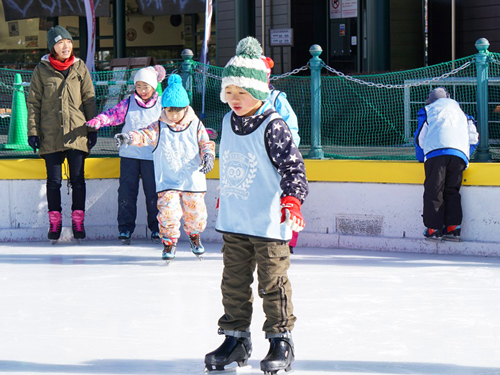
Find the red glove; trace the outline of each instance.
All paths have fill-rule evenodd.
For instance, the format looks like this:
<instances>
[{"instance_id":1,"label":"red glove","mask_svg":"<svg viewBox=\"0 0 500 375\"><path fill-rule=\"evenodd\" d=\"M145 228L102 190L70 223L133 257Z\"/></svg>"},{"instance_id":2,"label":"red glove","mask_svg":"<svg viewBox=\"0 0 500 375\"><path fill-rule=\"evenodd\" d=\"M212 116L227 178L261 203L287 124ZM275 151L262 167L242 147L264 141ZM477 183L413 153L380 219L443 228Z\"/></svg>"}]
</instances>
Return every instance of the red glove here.
<instances>
[{"instance_id":1,"label":"red glove","mask_svg":"<svg viewBox=\"0 0 500 375\"><path fill-rule=\"evenodd\" d=\"M301 205L300 201L296 198L292 196L286 196L281 199L281 212L282 214L281 219L281 223L285 222L292 230L292 231L299 232L303 230L305 226L304 220L300 210Z\"/></svg>"}]
</instances>

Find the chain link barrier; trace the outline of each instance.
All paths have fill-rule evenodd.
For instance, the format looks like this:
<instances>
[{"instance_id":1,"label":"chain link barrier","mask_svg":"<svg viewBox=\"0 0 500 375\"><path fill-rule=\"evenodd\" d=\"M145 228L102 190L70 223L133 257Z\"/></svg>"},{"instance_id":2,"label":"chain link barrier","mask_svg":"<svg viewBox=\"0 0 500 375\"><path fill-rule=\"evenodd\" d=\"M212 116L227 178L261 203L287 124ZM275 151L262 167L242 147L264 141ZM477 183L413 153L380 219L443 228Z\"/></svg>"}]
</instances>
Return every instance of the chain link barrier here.
<instances>
[{"instance_id":1,"label":"chain link barrier","mask_svg":"<svg viewBox=\"0 0 500 375\"><path fill-rule=\"evenodd\" d=\"M289 76L297 74L302 71L304 71L310 69L309 63L307 63L307 64L299 68L297 68L291 71L292 72L287 72L281 75L276 76L272 76L270 79L270 81L275 81L280 79L285 78Z\"/></svg>"},{"instance_id":2,"label":"chain link barrier","mask_svg":"<svg viewBox=\"0 0 500 375\"><path fill-rule=\"evenodd\" d=\"M18 85L9 85L1 81L0 82L0 86L8 90L13 92L15 91L27 94L27 91L23 87L29 88L29 82L24 82ZM99 86L108 86L129 85L133 85L135 82L126 80L107 81L93 81L94 85ZM179 72L179 69L175 69L164 77L168 80L168 77ZM133 89L127 90L126 89L125 94L132 94L135 90L135 86ZM103 98L110 98L108 97L103 95ZM23 88L15 87L17 86L21 86Z\"/></svg>"},{"instance_id":3,"label":"chain link barrier","mask_svg":"<svg viewBox=\"0 0 500 375\"><path fill-rule=\"evenodd\" d=\"M428 85L449 77L449 76L454 75L470 66L474 61L472 60L465 63L461 66L441 75L441 76L426 80L413 83L402 84L387 84L377 83L366 81L350 76L338 71L322 62L322 65L324 68L340 77L342 77L353 82L370 87L382 88L393 89L401 89L423 85Z\"/></svg>"},{"instance_id":4,"label":"chain link barrier","mask_svg":"<svg viewBox=\"0 0 500 375\"><path fill-rule=\"evenodd\" d=\"M127 85L127 87L127 88L123 93L124 95L128 95L134 93L135 91L135 86L130 88L128 88L128 86L133 85L134 85L134 82L129 80L125 81L126 80L120 81L122 80L116 81L106 81L102 80L104 81L94 81L94 85L99 86L104 86L123 85ZM173 70L173 71L167 74L166 75L164 81L168 83L168 77L179 72L178 68ZM102 96L103 100L109 98L109 96Z\"/></svg>"},{"instance_id":5,"label":"chain link barrier","mask_svg":"<svg viewBox=\"0 0 500 375\"><path fill-rule=\"evenodd\" d=\"M500 65L500 61L495 59L492 54L489 54L488 57L489 61L497 65Z\"/></svg>"},{"instance_id":6,"label":"chain link barrier","mask_svg":"<svg viewBox=\"0 0 500 375\"><path fill-rule=\"evenodd\" d=\"M276 81L280 79L285 78L289 76L297 74L302 71L308 70L309 68L309 63L307 63L307 64L299 68L297 68L291 71L292 72L287 72L281 75L273 76L270 79L270 81ZM208 72L204 70L204 69L197 66L194 70L199 73L207 76L207 77L222 81L222 77L219 76ZM208 67L208 65L205 66Z\"/></svg>"},{"instance_id":7,"label":"chain link barrier","mask_svg":"<svg viewBox=\"0 0 500 375\"><path fill-rule=\"evenodd\" d=\"M197 67L195 67L195 71L210 78L212 78L216 80L222 81L222 77L219 76L208 72L208 70L205 70L201 68Z\"/></svg>"},{"instance_id":8,"label":"chain link barrier","mask_svg":"<svg viewBox=\"0 0 500 375\"><path fill-rule=\"evenodd\" d=\"M470 66L475 61L472 59L461 66L439 76L426 80L413 83L401 84L388 84L376 83L362 80L346 74L335 69L322 62L322 67L334 74L356 83L370 87L393 89L402 89L410 87L416 87L422 85L428 85L449 77L456 74ZM272 76L269 81L276 81L299 73L310 69L309 61L307 64L301 67L285 73L281 75ZM222 81L222 77L215 74L210 73L206 70L196 66L195 71L208 77L217 80ZM492 62L500 65L500 61L496 60L491 56Z\"/></svg>"},{"instance_id":9,"label":"chain link barrier","mask_svg":"<svg viewBox=\"0 0 500 375\"><path fill-rule=\"evenodd\" d=\"M476 78L472 68L475 64L475 55L466 58L419 69L383 74L363 75L348 75L321 62L323 92L326 98L334 97L346 84L350 90L344 90L338 100L326 100L322 102L322 143L326 156L336 158L357 158L397 160L414 160L413 151L406 145L415 125L414 120L417 108L426 94L425 86L455 84L455 78L464 78L467 83L466 87L459 90L468 112L475 114L476 109L474 88L470 83ZM222 117L227 113L227 105L221 102L219 98L223 67L203 64L189 60L190 71L193 78L193 109L202 115L205 126L220 130ZM294 109L301 124L302 147L312 144L311 134L310 77L311 64L309 62L303 66L288 72L270 77L270 84L287 93L288 100ZM96 99L100 111L110 108L122 98L135 92L130 71L91 72L96 91ZM14 83L11 77L5 73L5 79L0 80L0 90L11 94L21 92L28 96L30 79L29 72L25 72L22 83ZM116 155L112 142L115 128L101 129L101 140L94 154L107 155ZM183 65L172 64L167 67L166 79L161 84L167 87L168 77L174 74L184 74ZM490 54L487 61L491 63L491 72L500 70L500 54ZM494 139L500 139L500 126L496 126L494 121L491 130L492 134L499 133ZM409 92L376 89L406 89L415 87ZM4 118L2 124L5 137L7 126ZM456 76L449 83L446 78ZM9 107L8 99L3 106ZM346 101L353 104L346 107Z\"/></svg>"},{"instance_id":10,"label":"chain link barrier","mask_svg":"<svg viewBox=\"0 0 500 375\"><path fill-rule=\"evenodd\" d=\"M450 76L454 75L470 66L474 61L472 60L465 63L461 66L439 76L426 80L413 83L401 84L388 84L376 83L362 80L346 74L335 69L322 62L322 67L334 74L353 82L370 87L393 89L401 89L423 85L428 85L437 82ZM307 64L301 67L285 73L271 77L269 81L277 81L310 69L309 62ZM196 64L195 71L210 78L220 81L222 81L222 77L211 73L207 70L199 67L200 64ZM125 84L133 84L133 81L96 81L96 85L102 85L102 82L106 82L106 86ZM0 86L12 91L25 92L22 88L20 88L6 84L0 81ZM495 64L500 65L500 61L490 55L490 61ZM166 75L167 80L170 75L179 73L179 69L174 69L172 72ZM128 94L132 93L135 90L131 89L124 92Z\"/></svg>"},{"instance_id":11,"label":"chain link barrier","mask_svg":"<svg viewBox=\"0 0 500 375\"><path fill-rule=\"evenodd\" d=\"M0 81L0 87L3 87L7 89L7 90L20 92L22 93L26 93L26 92L23 88L19 88L15 86L30 86L28 85L22 85L24 84L13 86L6 84L5 83Z\"/></svg>"}]
</instances>

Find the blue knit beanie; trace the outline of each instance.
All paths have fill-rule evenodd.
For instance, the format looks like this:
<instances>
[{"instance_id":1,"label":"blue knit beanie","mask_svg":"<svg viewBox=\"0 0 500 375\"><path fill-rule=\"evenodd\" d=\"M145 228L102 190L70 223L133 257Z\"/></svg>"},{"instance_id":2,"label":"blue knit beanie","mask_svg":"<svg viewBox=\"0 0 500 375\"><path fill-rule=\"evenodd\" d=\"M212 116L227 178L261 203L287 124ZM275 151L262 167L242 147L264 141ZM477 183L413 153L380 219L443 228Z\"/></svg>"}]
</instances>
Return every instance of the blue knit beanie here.
<instances>
[{"instance_id":1,"label":"blue knit beanie","mask_svg":"<svg viewBox=\"0 0 500 375\"><path fill-rule=\"evenodd\" d=\"M180 76L176 74L172 74L168 80L168 85L162 94L162 99L161 103L163 108L170 107L176 107L180 108L187 107L190 103L188 95L182 84L182 80Z\"/></svg>"}]
</instances>

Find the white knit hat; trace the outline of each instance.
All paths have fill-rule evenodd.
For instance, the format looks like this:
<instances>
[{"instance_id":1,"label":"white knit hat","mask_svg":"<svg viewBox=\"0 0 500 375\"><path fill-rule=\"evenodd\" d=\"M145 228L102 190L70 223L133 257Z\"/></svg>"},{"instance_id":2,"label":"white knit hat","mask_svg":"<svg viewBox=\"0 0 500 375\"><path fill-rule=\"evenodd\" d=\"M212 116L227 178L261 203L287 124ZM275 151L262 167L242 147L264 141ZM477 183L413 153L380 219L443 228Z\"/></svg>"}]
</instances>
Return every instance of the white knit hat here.
<instances>
[{"instance_id":1,"label":"white knit hat","mask_svg":"<svg viewBox=\"0 0 500 375\"><path fill-rule=\"evenodd\" d=\"M225 92L225 88L229 85L234 85L242 88L249 92L255 100L265 100L269 95L270 90L268 84L266 64L261 60L262 48L257 40L252 37L248 37L241 40L236 47L236 55L226 65L223 71L220 98L222 102L227 103Z\"/></svg>"},{"instance_id":2,"label":"white knit hat","mask_svg":"<svg viewBox=\"0 0 500 375\"><path fill-rule=\"evenodd\" d=\"M166 73L164 68L160 65L154 65L156 66L151 66L140 69L134 76L134 85L139 81L145 82L151 86L156 90L158 83L162 81L165 77Z\"/></svg>"}]
</instances>

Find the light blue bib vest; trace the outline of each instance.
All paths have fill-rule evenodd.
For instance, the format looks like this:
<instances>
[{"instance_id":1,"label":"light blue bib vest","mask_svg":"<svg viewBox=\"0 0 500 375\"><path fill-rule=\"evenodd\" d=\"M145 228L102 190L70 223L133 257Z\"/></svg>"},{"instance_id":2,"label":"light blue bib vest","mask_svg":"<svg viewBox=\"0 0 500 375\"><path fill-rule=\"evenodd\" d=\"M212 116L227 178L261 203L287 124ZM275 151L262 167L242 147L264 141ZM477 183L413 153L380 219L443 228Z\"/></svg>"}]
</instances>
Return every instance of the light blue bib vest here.
<instances>
[{"instance_id":1,"label":"light blue bib vest","mask_svg":"<svg viewBox=\"0 0 500 375\"><path fill-rule=\"evenodd\" d=\"M281 190L280 185L281 177L276 168L269 159L264 140L266 128L269 122L279 117L278 113L271 113L255 131L247 135L236 135L231 128L231 112L224 116L219 152L220 170L220 201L216 226L216 230L221 232L258 237L280 241L287 241L291 239L291 230L284 224L280 224L281 215L280 200Z\"/></svg>"},{"instance_id":2,"label":"light blue bib vest","mask_svg":"<svg viewBox=\"0 0 500 375\"><path fill-rule=\"evenodd\" d=\"M187 128L181 131L174 131L161 121L159 122L160 132L157 145L153 152L156 186L157 192L169 190L174 190L186 192L206 192L206 180L205 175L198 170L202 161L198 141L198 132L199 120L195 120L191 122Z\"/></svg>"},{"instance_id":3,"label":"light blue bib vest","mask_svg":"<svg viewBox=\"0 0 500 375\"><path fill-rule=\"evenodd\" d=\"M129 97L129 107L125 119L125 123L121 132L124 133L141 129L147 127L158 120L162 112L161 97L158 97L155 105L149 108L140 107L137 103L133 95ZM147 146L141 147L128 145L127 147L120 147L119 152L119 157L124 157L145 160L153 160L153 146Z\"/></svg>"}]
</instances>

